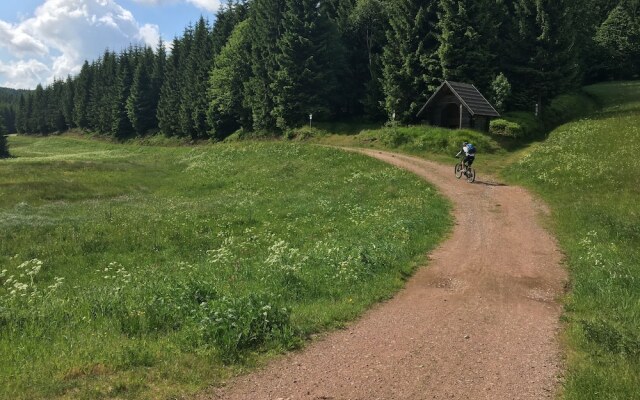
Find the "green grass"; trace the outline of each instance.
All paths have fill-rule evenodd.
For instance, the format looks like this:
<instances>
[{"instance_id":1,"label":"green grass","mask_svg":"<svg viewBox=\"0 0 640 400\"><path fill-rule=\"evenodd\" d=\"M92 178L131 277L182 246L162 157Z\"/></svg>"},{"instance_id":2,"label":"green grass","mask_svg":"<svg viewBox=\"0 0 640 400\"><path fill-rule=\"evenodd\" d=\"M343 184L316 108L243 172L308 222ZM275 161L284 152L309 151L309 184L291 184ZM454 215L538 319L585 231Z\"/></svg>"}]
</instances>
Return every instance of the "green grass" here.
<instances>
[{"instance_id":1,"label":"green grass","mask_svg":"<svg viewBox=\"0 0 640 400\"><path fill-rule=\"evenodd\" d=\"M292 143L245 143L195 147L158 147L114 144L68 137L32 138L18 136L9 138L13 158L0 162L0 398L87 398L172 398L195 392L286 349L295 348L312 333L340 326L374 303L391 296L450 228L449 205L432 187L417 177L369 158L332 149Z\"/></svg>"},{"instance_id":2,"label":"green grass","mask_svg":"<svg viewBox=\"0 0 640 400\"><path fill-rule=\"evenodd\" d=\"M584 89L602 105L602 110L584 119L566 124L553 131L545 142L532 146L521 160L508 167L505 174L511 181L521 183L540 193L553 209L554 227L567 257L567 264L571 274L571 285L565 308L568 368L563 399L640 399L640 165L637 148L640 141L640 82L626 82L595 85Z\"/></svg>"}]
</instances>

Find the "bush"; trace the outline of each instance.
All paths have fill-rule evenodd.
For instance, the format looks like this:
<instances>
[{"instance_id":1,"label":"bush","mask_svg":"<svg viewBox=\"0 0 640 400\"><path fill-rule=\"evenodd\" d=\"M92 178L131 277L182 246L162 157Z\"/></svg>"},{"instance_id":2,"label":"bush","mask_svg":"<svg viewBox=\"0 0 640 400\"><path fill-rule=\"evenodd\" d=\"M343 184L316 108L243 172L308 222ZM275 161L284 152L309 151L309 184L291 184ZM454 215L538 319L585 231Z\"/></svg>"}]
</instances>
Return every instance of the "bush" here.
<instances>
[{"instance_id":1,"label":"bush","mask_svg":"<svg viewBox=\"0 0 640 400\"><path fill-rule=\"evenodd\" d=\"M593 114L597 108L596 102L583 92L561 95L553 99L548 107L543 110L542 118L547 130L551 130L560 125L567 122L578 119L583 116Z\"/></svg>"},{"instance_id":2,"label":"bush","mask_svg":"<svg viewBox=\"0 0 640 400\"><path fill-rule=\"evenodd\" d=\"M521 125L515 122L502 119L497 119L490 122L490 133L494 135L501 136L516 138L519 138L523 136L524 130Z\"/></svg>"},{"instance_id":3,"label":"bush","mask_svg":"<svg viewBox=\"0 0 640 400\"><path fill-rule=\"evenodd\" d=\"M490 124L490 133L501 136L530 139L542 136L545 132L544 123L531 112L509 112L504 114L502 119L493 120Z\"/></svg>"},{"instance_id":4,"label":"bush","mask_svg":"<svg viewBox=\"0 0 640 400\"><path fill-rule=\"evenodd\" d=\"M301 126L303 127L294 128L287 130L284 134L284 138L290 140L305 140L310 138L323 136L328 133L324 130L313 127L305 126Z\"/></svg>"}]
</instances>

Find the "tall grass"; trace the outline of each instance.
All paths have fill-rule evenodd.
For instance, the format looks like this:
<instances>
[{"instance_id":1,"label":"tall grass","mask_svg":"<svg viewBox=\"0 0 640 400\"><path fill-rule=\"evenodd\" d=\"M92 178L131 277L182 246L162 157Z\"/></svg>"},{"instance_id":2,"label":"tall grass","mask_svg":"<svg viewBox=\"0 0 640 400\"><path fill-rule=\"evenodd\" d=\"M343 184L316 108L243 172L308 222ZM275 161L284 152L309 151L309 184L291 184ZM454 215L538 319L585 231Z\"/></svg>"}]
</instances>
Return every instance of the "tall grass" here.
<instances>
[{"instance_id":1,"label":"tall grass","mask_svg":"<svg viewBox=\"0 0 640 400\"><path fill-rule=\"evenodd\" d=\"M552 205L557 230L571 273L571 288L566 303L567 336L569 356L564 399L640 399L640 182L638 152L640 137L640 82L626 82L595 85L584 89L601 103L602 110L587 118L564 125L552 132L547 141L533 147L527 155L506 170L507 176L538 191Z\"/></svg>"},{"instance_id":2,"label":"tall grass","mask_svg":"<svg viewBox=\"0 0 640 400\"><path fill-rule=\"evenodd\" d=\"M450 227L449 206L431 187L412 175L360 155L290 143L249 143L183 148L119 145L69 138L10 138L14 158L0 162L0 398L170 398L193 392L255 362L257 354L269 354L298 346L310 333L340 325L363 311L367 306L391 295Z\"/></svg>"}]
</instances>

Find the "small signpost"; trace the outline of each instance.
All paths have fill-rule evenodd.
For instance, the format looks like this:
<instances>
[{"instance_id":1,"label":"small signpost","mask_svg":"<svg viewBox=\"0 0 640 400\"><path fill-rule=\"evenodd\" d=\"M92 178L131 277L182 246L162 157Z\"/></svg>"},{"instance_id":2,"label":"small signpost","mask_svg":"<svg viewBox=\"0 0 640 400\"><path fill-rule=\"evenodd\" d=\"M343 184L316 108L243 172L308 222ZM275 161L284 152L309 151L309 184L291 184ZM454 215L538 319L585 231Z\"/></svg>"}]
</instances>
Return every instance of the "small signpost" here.
<instances>
[{"instance_id":1,"label":"small signpost","mask_svg":"<svg viewBox=\"0 0 640 400\"><path fill-rule=\"evenodd\" d=\"M310 112L309 117L309 125L311 129L312 126L312 115Z\"/></svg>"}]
</instances>

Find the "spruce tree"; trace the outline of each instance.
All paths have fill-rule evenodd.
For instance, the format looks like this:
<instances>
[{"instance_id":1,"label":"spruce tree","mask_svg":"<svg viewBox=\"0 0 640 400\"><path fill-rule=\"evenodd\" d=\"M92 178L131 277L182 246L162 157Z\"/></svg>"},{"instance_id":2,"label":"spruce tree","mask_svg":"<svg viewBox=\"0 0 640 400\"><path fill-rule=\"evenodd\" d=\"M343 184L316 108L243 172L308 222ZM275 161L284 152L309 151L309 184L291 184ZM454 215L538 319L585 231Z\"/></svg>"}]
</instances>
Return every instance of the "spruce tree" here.
<instances>
[{"instance_id":1,"label":"spruce tree","mask_svg":"<svg viewBox=\"0 0 640 400\"><path fill-rule=\"evenodd\" d=\"M167 58L166 50L164 42L160 39L156 49L155 59L153 65L153 70L151 74L151 89L152 93L151 96L152 100L151 111L153 113L154 123L153 130L157 129L159 124L157 116L158 112L158 107L161 95L161 89L164 83L165 76L166 72Z\"/></svg>"},{"instance_id":2,"label":"spruce tree","mask_svg":"<svg viewBox=\"0 0 640 400\"><path fill-rule=\"evenodd\" d=\"M277 44L282 34L282 20L284 9L284 0L254 0L251 4L249 20L251 47L251 57L249 61L252 68L252 77L246 85L246 103L252 111L253 126L255 130L267 130L275 127L275 118L273 114L275 94L271 84L274 80L277 69L276 55L278 51Z\"/></svg>"},{"instance_id":3,"label":"spruce tree","mask_svg":"<svg viewBox=\"0 0 640 400\"><path fill-rule=\"evenodd\" d=\"M192 139L199 139L207 137L209 130L209 126L207 122L207 113L208 107L206 94L208 86L208 80L213 64L213 49L211 41L210 27L207 21L201 16L195 28L193 36L193 43L190 50L186 74L185 89L183 100L187 106L185 112L191 120L189 129L184 132L190 134Z\"/></svg>"},{"instance_id":4,"label":"spruce tree","mask_svg":"<svg viewBox=\"0 0 640 400\"><path fill-rule=\"evenodd\" d=\"M384 49L383 58L383 89L385 96L385 108L390 118L394 112L397 119L406 122L414 121L419 110L439 83L441 76L437 50L439 44L436 33L434 28L437 22L437 3L414 0L393 0L390 5L390 26L387 32L387 44Z\"/></svg>"},{"instance_id":5,"label":"spruce tree","mask_svg":"<svg viewBox=\"0 0 640 400\"><path fill-rule=\"evenodd\" d=\"M381 82L382 74L382 52L387 40L386 33L388 28L389 10L387 3L381 0L357 0L349 17L351 35L347 40L350 69L353 81L357 84L355 90L349 90L358 97L358 101L363 107L363 111L369 116L375 119L382 118L385 110L382 106L384 102L384 95Z\"/></svg>"},{"instance_id":6,"label":"spruce tree","mask_svg":"<svg viewBox=\"0 0 640 400\"><path fill-rule=\"evenodd\" d=\"M474 84L483 92L487 92L496 73L496 67L495 60L497 56L496 35L498 25L495 21L498 16L491 15L495 5L495 1L481 0L440 0L440 9L438 25L440 32L440 45L438 50L442 71L443 79Z\"/></svg>"},{"instance_id":7,"label":"spruce tree","mask_svg":"<svg viewBox=\"0 0 640 400\"><path fill-rule=\"evenodd\" d=\"M505 60L504 72L512 86L512 102L521 109L533 110L536 103L542 107L557 95L577 86L579 74L578 60L574 44L576 33L570 0L513 0L510 7L511 18L513 18L514 34L509 45L505 46L509 51L502 53Z\"/></svg>"},{"instance_id":8,"label":"spruce tree","mask_svg":"<svg viewBox=\"0 0 640 400\"><path fill-rule=\"evenodd\" d=\"M66 80L63 88L61 104L62 110L66 125L68 129L76 127L73 117L74 107L75 81L69 75Z\"/></svg>"},{"instance_id":9,"label":"spruce tree","mask_svg":"<svg viewBox=\"0 0 640 400\"><path fill-rule=\"evenodd\" d=\"M126 101L129 97L131 85L133 77L132 68L131 64L134 62L134 54L130 51L121 54L118 67L117 81L114 89L116 95L112 104L111 111L112 115L111 119L112 123L110 134L114 137L120 139L125 139L133 135L134 129L128 116L126 109Z\"/></svg>"},{"instance_id":10,"label":"spruce tree","mask_svg":"<svg viewBox=\"0 0 640 400\"><path fill-rule=\"evenodd\" d=\"M179 122L177 117L180 101L181 92L179 80L179 70L181 63L181 58L183 57L182 42L176 37L173 42L171 55L167 59L163 82L161 88L157 111L158 126L161 132L166 136L173 136L179 134Z\"/></svg>"},{"instance_id":11,"label":"spruce tree","mask_svg":"<svg viewBox=\"0 0 640 400\"><path fill-rule=\"evenodd\" d=\"M281 129L298 125L308 120L308 114L315 114L321 119L331 115L331 103L337 88L337 73L341 65L341 50L331 45L339 43L337 31L325 14L320 12L317 0L287 0L283 21L283 31L277 43L276 61L277 65L273 83L271 85L273 93L274 109L272 114L275 118L276 126Z\"/></svg>"},{"instance_id":12,"label":"spruce tree","mask_svg":"<svg viewBox=\"0 0 640 400\"><path fill-rule=\"evenodd\" d=\"M33 127L33 133L37 133L42 134L47 133L45 115L47 107L46 106L46 101L45 97L44 90L41 84L38 84L33 94L33 105L31 118Z\"/></svg>"},{"instance_id":13,"label":"spruce tree","mask_svg":"<svg viewBox=\"0 0 640 400\"><path fill-rule=\"evenodd\" d=\"M6 137L7 130L4 123L4 119L0 114L0 158L6 158L10 156L9 152L8 145Z\"/></svg>"},{"instance_id":14,"label":"spruce tree","mask_svg":"<svg viewBox=\"0 0 640 400\"><path fill-rule=\"evenodd\" d=\"M75 125L82 129L88 129L88 111L90 96L90 92L92 84L92 74L90 69L89 62L85 61L80 72L80 73L75 81L74 94L74 113L73 118Z\"/></svg>"},{"instance_id":15,"label":"spruce tree","mask_svg":"<svg viewBox=\"0 0 640 400\"><path fill-rule=\"evenodd\" d=\"M24 93L21 92L16 115L16 129L18 133L28 133L27 126L27 103L25 99Z\"/></svg>"},{"instance_id":16,"label":"spruce tree","mask_svg":"<svg viewBox=\"0 0 640 400\"><path fill-rule=\"evenodd\" d=\"M248 81L251 76L251 68L246 61L250 57L249 25L245 20L237 25L227 43L216 57L209 81L208 97L209 105L207 116L209 124L212 128L211 136L219 140L223 139L231 133L241 127L251 129L251 112L244 104L245 91L243 83Z\"/></svg>"},{"instance_id":17,"label":"spruce tree","mask_svg":"<svg viewBox=\"0 0 640 400\"><path fill-rule=\"evenodd\" d=\"M180 40L182 52L177 70L177 81L179 89L179 100L177 104L176 113L178 124L177 135L181 137L192 137L195 131L194 127L193 118L194 96L198 96L195 92L195 77L192 76L194 69L191 65L193 44L194 40L194 28L190 24L185 30L183 37Z\"/></svg>"},{"instance_id":18,"label":"spruce tree","mask_svg":"<svg viewBox=\"0 0 640 400\"><path fill-rule=\"evenodd\" d=\"M130 122L135 132L138 136L142 136L157 125L156 114L154 107L154 95L151 74L153 70L154 56L151 48L146 48L143 55L140 59L134 73L129 95L126 101L125 109Z\"/></svg>"}]
</instances>

